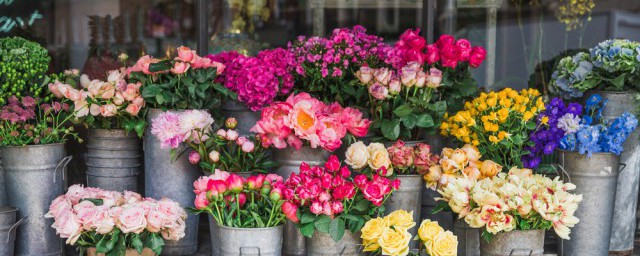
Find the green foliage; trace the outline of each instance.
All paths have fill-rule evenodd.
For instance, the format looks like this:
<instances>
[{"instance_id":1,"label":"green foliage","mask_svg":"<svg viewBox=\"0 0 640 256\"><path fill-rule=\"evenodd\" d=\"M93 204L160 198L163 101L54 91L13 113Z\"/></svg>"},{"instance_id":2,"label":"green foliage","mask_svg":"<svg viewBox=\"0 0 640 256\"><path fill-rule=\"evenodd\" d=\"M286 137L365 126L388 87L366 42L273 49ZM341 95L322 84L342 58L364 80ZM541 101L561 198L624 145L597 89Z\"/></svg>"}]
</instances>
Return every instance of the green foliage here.
<instances>
[{"instance_id":1,"label":"green foliage","mask_svg":"<svg viewBox=\"0 0 640 256\"><path fill-rule=\"evenodd\" d=\"M16 96L20 99L25 96L31 96L35 98L43 98L44 102L52 99L44 82L46 79L46 73L48 69L50 60L47 50L37 43L18 37L0 38L0 106L6 104L9 96Z\"/></svg>"},{"instance_id":2,"label":"green foliage","mask_svg":"<svg viewBox=\"0 0 640 256\"><path fill-rule=\"evenodd\" d=\"M131 233L127 234L116 228L113 231L105 235L99 234L95 231L91 232L86 232L81 235L77 242L78 249L81 255L84 255L88 248L96 247L96 253L103 253L107 256L120 256L125 255L127 249L135 249L140 255L145 248L149 248L158 255L160 255L165 244L164 240L160 235L146 231L140 234Z\"/></svg>"}]
</instances>

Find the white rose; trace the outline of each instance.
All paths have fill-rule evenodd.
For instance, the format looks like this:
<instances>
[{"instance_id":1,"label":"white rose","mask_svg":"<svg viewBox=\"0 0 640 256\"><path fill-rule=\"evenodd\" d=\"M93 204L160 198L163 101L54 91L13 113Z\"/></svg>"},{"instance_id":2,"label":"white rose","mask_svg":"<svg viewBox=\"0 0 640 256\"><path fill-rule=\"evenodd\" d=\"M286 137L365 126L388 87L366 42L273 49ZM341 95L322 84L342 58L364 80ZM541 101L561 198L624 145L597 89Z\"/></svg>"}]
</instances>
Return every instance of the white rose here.
<instances>
[{"instance_id":1,"label":"white rose","mask_svg":"<svg viewBox=\"0 0 640 256\"><path fill-rule=\"evenodd\" d=\"M369 167L376 171L383 167L387 168L387 176L393 174L391 166L391 163L388 152L384 145L380 143L372 143L366 148L369 154L369 158L368 163Z\"/></svg>"},{"instance_id":2,"label":"white rose","mask_svg":"<svg viewBox=\"0 0 640 256\"><path fill-rule=\"evenodd\" d=\"M346 152L346 163L354 169L360 169L366 166L369 158L369 154L366 147L363 142L359 141L358 142L351 144L348 148Z\"/></svg>"}]
</instances>

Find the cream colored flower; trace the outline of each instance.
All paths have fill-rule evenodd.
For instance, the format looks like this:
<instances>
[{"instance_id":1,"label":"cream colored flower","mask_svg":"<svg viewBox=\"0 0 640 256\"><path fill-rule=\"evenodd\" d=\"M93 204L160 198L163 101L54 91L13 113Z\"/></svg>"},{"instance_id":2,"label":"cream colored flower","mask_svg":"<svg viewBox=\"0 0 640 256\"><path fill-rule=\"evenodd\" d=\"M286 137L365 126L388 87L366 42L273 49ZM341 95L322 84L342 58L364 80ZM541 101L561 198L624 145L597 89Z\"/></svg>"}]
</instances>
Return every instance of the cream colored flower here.
<instances>
[{"instance_id":1,"label":"cream colored flower","mask_svg":"<svg viewBox=\"0 0 640 256\"><path fill-rule=\"evenodd\" d=\"M431 221L427 219L423 220L419 228L418 229L418 236L421 241L425 243L432 240L439 234L445 231L444 230L440 225L439 225L437 221Z\"/></svg>"},{"instance_id":2,"label":"cream colored flower","mask_svg":"<svg viewBox=\"0 0 640 256\"><path fill-rule=\"evenodd\" d=\"M387 170L387 176L394 174L391 167L391 163L388 152L384 145L380 143L372 143L366 148L369 154L369 158L368 163L369 167L376 171L384 166Z\"/></svg>"},{"instance_id":3,"label":"cream colored flower","mask_svg":"<svg viewBox=\"0 0 640 256\"><path fill-rule=\"evenodd\" d=\"M463 167L468 165L469 161L469 159L467 155L464 150L460 149L455 149L452 153L449 159L456 163L456 164L459 168L463 168Z\"/></svg>"},{"instance_id":4,"label":"cream colored flower","mask_svg":"<svg viewBox=\"0 0 640 256\"><path fill-rule=\"evenodd\" d=\"M457 251L458 241L456 236L450 231L446 231L439 234L431 241L425 244L428 252L430 256L457 256Z\"/></svg>"},{"instance_id":5,"label":"cream colored flower","mask_svg":"<svg viewBox=\"0 0 640 256\"><path fill-rule=\"evenodd\" d=\"M439 163L442 168L443 172L449 174L453 174L457 172L457 171L461 169L461 166L451 159L447 158L442 158Z\"/></svg>"},{"instance_id":6,"label":"cream colored flower","mask_svg":"<svg viewBox=\"0 0 640 256\"><path fill-rule=\"evenodd\" d=\"M346 152L346 158L345 163L354 169L360 169L366 166L370 156L366 146L365 146L363 142L359 141L358 142L351 144L348 148Z\"/></svg>"},{"instance_id":7,"label":"cream colored flower","mask_svg":"<svg viewBox=\"0 0 640 256\"><path fill-rule=\"evenodd\" d=\"M433 165L435 166L430 167L428 171L423 177L427 187L434 190L438 187L438 184L442 175L442 168L438 165Z\"/></svg>"},{"instance_id":8,"label":"cream colored flower","mask_svg":"<svg viewBox=\"0 0 640 256\"><path fill-rule=\"evenodd\" d=\"M481 157L481 155L477 147L470 144L466 144L460 149L463 150L465 152L470 162L471 161L478 161Z\"/></svg>"},{"instance_id":9,"label":"cream colored flower","mask_svg":"<svg viewBox=\"0 0 640 256\"><path fill-rule=\"evenodd\" d=\"M473 180L477 180L481 178L482 175L481 174L480 170L476 167L469 166L465 168L461 171L466 175L466 177Z\"/></svg>"},{"instance_id":10,"label":"cream colored flower","mask_svg":"<svg viewBox=\"0 0 640 256\"><path fill-rule=\"evenodd\" d=\"M377 241L378 239L381 235L384 230L389 227L389 225L388 220L383 218L378 217L370 220L365 223L361 230L361 238L364 240L373 241Z\"/></svg>"},{"instance_id":11,"label":"cream colored flower","mask_svg":"<svg viewBox=\"0 0 640 256\"><path fill-rule=\"evenodd\" d=\"M379 244L382 250L382 255L406 256L409 251L409 243L411 238L411 234L408 231L400 229L395 230L391 228L387 228L382 234L378 241Z\"/></svg>"},{"instance_id":12,"label":"cream colored flower","mask_svg":"<svg viewBox=\"0 0 640 256\"><path fill-rule=\"evenodd\" d=\"M447 158L451 157L452 153L453 153L454 149L450 148L443 148L441 154L441 155L443 158Z\"/></svg>"},{"instance_id":13,"label":"cream colored flower","mask_svg":"<svg viewBox=\"0 0 640 256\"><path fill-rule=\"evenodd\" d=\"M485 160L482 164L480 168L481 174L482 174L482 178L492 177L494 176L502 170L502 166L490 160Z\"/></svg>"},{"instance_id":14,"label":"cream colored flower","mask_svg":"<svg viewBox=\"0 0 640 256\"><path fill-rule=\"evenodd\" d=\"M389 226L393 226L396 229L402 229L407 230L415 226L416 224L413 219L413 212L408 212L404 210L400 209L395 211L384 217L384 218L387 222Z\"/></svg>"}]
</instances>

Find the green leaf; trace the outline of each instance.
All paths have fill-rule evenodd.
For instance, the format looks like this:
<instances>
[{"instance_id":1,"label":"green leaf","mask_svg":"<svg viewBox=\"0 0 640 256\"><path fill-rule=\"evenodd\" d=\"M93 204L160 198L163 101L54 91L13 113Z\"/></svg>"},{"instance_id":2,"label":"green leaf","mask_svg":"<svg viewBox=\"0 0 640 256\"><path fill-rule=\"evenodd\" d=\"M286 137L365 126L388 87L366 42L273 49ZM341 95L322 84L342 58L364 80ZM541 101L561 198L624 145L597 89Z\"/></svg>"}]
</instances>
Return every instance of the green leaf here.
<instances>
[{"instance_id":1,"label":"green leaf","mask_svg":"<svg viewBox=\"0 0 640 256\"><path fill-rule=\"evenodd\" d=\"M412 114L409 115L402 118L401 119L404 125L405 126L410 129L413 129L415 126L417 122L417 118L416 115Z\"/></svg>"},{"instance_id":2,"label":"green leaf","mask_svg":"<svg viewBox=\"0 0 640 256\"><path fill-rule=\"evenodd\" d=\"M493 237L494 235L491 233L485 230L483 230L481 234L481 236L486 242L490 242L490 241Z\"/></svg>"},{"instance_id":3,"label":"green leaf","mask_svg":"<svg viewBox=\"0 0 640 256\"><path fill-rule=\"evenodd\" d=\"M618 89L622 89L624 87L625 77L626 79L626 74L623 74L611 80L610 81L614 87L616 87Z\"/></svg>"},{"instance_id":4,"label":"green leaf","mask_svg":"<svg viewBox=\"0 0 640 256\"><path fill-rule=\"evenodd\" d=\"M329 233L329 227L331 220L331 219L329 216L325 215L321 215L314 221L314 225L317 230L324 233Z\"/></svg>"},{"instance_id":5,"label":"green leaf","mask_svg":"<svg viewBox=\"0 0 640 256\"><path fill-rule=\"evenodd\" d=\"M299 228L301 233L303 236L311 238L312 237L315 230L314 225L314 223L308 223L303 225Z\"/></svg>"},{"instance_id":6,"label":"green leaf","mask_svg":"<svg viewBox=\"0 0 640 256\"><path fill-rule=\"evenodd\" d=\"M367 210L369 206L369 205L368 201L363 199L364 200L359 200L354 206L354 208L355 210L363 212Z\"/></svg>"},{"instance_id":7,"label":"green leaf","mask_svg":"<svg viewBox=\"0 0 640 256\"><path fill-rule=\"evenodd\" d=\"M399 117L402 117L410 115L413 111L412 107L409 105L405 104L398 107L393 111L394 114Z\"/></svg>"},{"instance_id":8,"label":"green leaf","mask_svg":"<svg viewBox=\"0 0 640 256\"><path fill-rule=\"evenodd\" d=\"M148 237L147 246L147 247L157 254L158 255L160 255L162 251L162 249L165 244L165 243L162 237L161 237L156 234L152 234Z\"/></svg>"},{"instance_id":9,"label":"green leaf","mask_svg":"<svg viewBox=\"0 0 640 256\"><path fill-rule=\"evenodd\" d=\"M115 233L114 231L110 236L104 236L96 245L97 252L102 253L106 253L112 251L114 248L119 239L120 231L121 230L116 229Z\"/></svg>"},{"instance_id":10,"label":"green leaf","mask_svg":"<svg viewBox=\"0 0 640 256\"><path fill-rule=\"evenodd\" d=\"M146 99L156 97L156 95L159 95L163 90L160 86L153 84L145 86L144 86L142 90L142 97Z\"/></svg>"},{"instance_id":11,"label":"green leaf","mask_svg":"<svg viewBox=\"0 0 640 256\"><path fill-rule=\"evenodd\" d=\"M420 115L419 115L416 122L416 126L423 128L429 128L434 126L435 124L433 118L428 114L424 113Z\"/></svg>"},{"instance_id":12,"label":"green leaf","mask_svg":"<svg viewBox=\"0 0 640 256\"><path fill-rule=\"evenodd\" d=\"M311 213L307 212L306 212L302 214L300 221L300 223L305 224L313 222L316 218L317 216Z\"/></svg>"},{"instance_id":13,"label":"green leaf","mask_svg":"<svg viewBox=\"0 0 640 256\"><path fill-rule=\"evenodd\" d=\"M393 120L391 121L386 121L382 122L381 126L381 130L384 137L391 140L396 140L398 137L400 133L400 120Z\"/></svg>"},{"instance_id":14,"label":"green leaf","mask_svg":"<svg viewBox=\"0 0 640 256\"><path fill-rule=\"evenodd\" d=\"M97 206L103 205L103 199L89 198L83 198L79 200L79 202L86 201L88 201L92 203Z\"/></svg>"},{"instance_id":15,"label":"green leaf","mask_svg":"<svg viewBox=\"0 0 640 256\"><path fill-rule=\"evenodd\" d=\"M171 69L172 65L170 60L166 60L155 63L151 63L149 66L149 71L152 72L158 72L167 70Z\"/></svg>"},{"instance_id":16,"label":"green leaf","mask_svg":"<svg viewBox=\"0 0 640 256\"><path fill-rule=\"evenodd\" d=\"M336 218L331 221L331 222L329 226L329 234L332 238L336 242L340 240L344 235L345 231L345 223L343 219L341 218Z\"/></svg>"}]
</instances>

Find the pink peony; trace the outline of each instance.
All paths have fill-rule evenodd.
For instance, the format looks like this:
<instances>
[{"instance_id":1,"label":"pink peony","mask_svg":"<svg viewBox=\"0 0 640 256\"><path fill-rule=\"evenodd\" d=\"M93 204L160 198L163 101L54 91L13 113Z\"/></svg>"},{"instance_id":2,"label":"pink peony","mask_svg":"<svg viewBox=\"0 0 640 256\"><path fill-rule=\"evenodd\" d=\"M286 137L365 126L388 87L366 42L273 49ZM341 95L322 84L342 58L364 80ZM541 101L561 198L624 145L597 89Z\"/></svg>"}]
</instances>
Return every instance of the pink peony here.
<instances>
[{"instance_id":1,"label":"pink peony","mask_svg":"<svg viewBox=\"0 0 640 256\"><path fill-rule=\"evenodd\" d=\"M161 143L161 147L164 148L170 147L171 148L177 148L188 136L182 131L180 123L180 116L176 113L169 111L161 114L157 117L152 120L152 125L151 132Z\"/></svg>"},{"instance_id":2,"label":"pink peony","mask_svg":"<svg viewBox=\"0 0 640 256\"><path fill-rule=\"evenodd\" d=\"M195 194L199 194L207 191L207 187L210 180L213 180L208 176L203 176L199 178L193 183L194 189L195 190L193 190Z\"/></svg>"},{"instance_id":3,"label":"pink peony","mask_svg":"<svg viewBox=\"0 0 640 256\"><path fill-rule=\"evenodd\" d=\"M342 144L342 138L347 134L347 129L337 120L331 117L323 116L318 119L319 127L317 132L317 136L320 140L320 145L325 149L329 151L333 151L339 148Z\"/></svg>"},{"instance_id":4,"label":"pink peony","mask_svg":"<svg viewBox=\"0 0 640 256\"><path fill-rule=\"evenodd\" d=\"M287 139L292 131L288 124L290 123L289 118L289 114L292 108L290 104L282 102L277 102L266 108L264 108L261 114L261 119L249 131L257 133L263 146L268 147L272 145L277 148L281 149L287 147Z\"/></svg>"},{"instance_id":5,"label":"pink peony","mask_svg":"<svg viewBox=\"0 0 640 256\"><path fill-rule=\"evenodd\" d=\"M194 204L196 209L201 210L206 208L209 204L210 203L207 198L207 194L206 192L202 192L204 193L197 194Z\"/></svg>"},{"instance_id":6,"label":"pink peony","mask_svg":"<svg viewBox=\"0 0 640 256\"><path fill-rule=\"evenodd\" d=\"M350 133L357 137L364 137L368 132L371 121L367 119L363 118L362 112L354 108L346 107L340 114L340 121L347 129Z\"/></svg>"},{"instance_id":7,"label":"pink peony","mask_svg":"<svg viewBox=\"0 0 640 256\"><path fill-rule=\"evenodd\" d=\"M248 153L254 152L253 151L255 146L253 142L249 141L246 141L246 142L242 144L241 148L243 152Z\"/></svg>"},{"instance_id":8,"label":"pink peony","mask_svg":"<svg viewBox=\"0 0 640 256\"><path fill-rule=\"evenodd\" d=\"M292 203L287 201L283 203L281 209L283 210L282 211L288 219L295 223L298 223L299 221L298 217L297 216L297 206Z\"/></svg>"}]
</instances>

